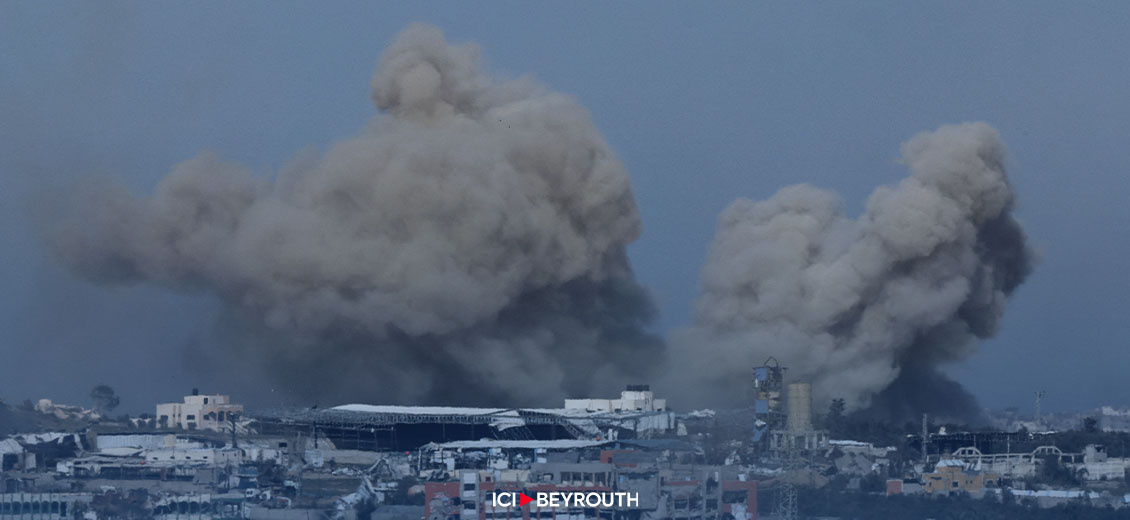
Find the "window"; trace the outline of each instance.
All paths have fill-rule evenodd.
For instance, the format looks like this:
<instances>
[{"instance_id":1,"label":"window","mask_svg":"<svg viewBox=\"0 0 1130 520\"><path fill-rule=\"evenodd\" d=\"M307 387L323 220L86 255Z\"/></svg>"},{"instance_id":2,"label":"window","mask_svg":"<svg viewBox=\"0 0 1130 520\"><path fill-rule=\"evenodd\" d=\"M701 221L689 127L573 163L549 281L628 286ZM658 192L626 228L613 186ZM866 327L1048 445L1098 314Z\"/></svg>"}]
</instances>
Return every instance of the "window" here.
<instances>
[{"instance_id":1,"label":"window","mask_svg":"<svg viewBox=\"0 0 1130 520\"><path fill-rule=\"evenodd\" d=\"M466 491L471 491L475 489L475 484L471 483L468 483L463 485L463 490Z\"/></svg>"},{"instance_id":2,"label":"window","mask_svg":"<svg viewBox=\"0 0 1130 520\"><path fill-rule=\"evenodd\" d=\"M203 400L204 405L205 404L209 404L209 398L205 397Z\"/></svg>"},{"instance_id":3,"label":"window","mask_svg":"<svg viewBox=\"0 0 1130 520\"><path fill-rule=\"evenodd\" d=\"M195 415L187 415L186 420L190 421L194 421L195 419Z\"/></svg>"}]
</instances>

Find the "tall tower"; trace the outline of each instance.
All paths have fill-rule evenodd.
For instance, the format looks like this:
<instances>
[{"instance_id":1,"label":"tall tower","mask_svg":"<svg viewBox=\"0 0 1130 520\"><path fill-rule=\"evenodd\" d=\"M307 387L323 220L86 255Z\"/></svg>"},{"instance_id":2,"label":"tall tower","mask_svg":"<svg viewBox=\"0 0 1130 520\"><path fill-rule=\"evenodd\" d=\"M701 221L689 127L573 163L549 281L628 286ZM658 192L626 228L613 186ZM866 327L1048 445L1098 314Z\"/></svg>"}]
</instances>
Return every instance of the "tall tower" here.
<instances>
[{"instance_id":1,"label":"tall tower","mask_svg":"<svg viewBox=\"0 0 1130 520\"><path fill-rule=\"evenodd\" d=\"M783 408L784 373L786 368L781 366L775 358L769 357L764 364L753 369L755 426L754 424L753 440L755 444L762 442L764 437L770 430L779 429L785 424L786 418Z\"/></svg>"},{"instance_id":2,"label":"tall tower","mask_svg":"<svg viewBox=\"0 0 1130 520\"><path fill-rule=\"evenodd\" d=\"M789 402L786 409L785 396L784 373L786 369L775 358L769 357L762 366L754 367L754 404L755 420L753 441L763 447L767 432L784 430L787 426L791 428L811 429L810 388L805 383L790 385ZM797 516L797 492L794 480L796 470L802 466L797 449L788 449L785 454L781 474L777 486L774 509L775 517L784 520L795 520ZM793 405L793 398L807 403ZM793 386L798 386L797 390L793 392Z\"/></svg>"}]
</instances>

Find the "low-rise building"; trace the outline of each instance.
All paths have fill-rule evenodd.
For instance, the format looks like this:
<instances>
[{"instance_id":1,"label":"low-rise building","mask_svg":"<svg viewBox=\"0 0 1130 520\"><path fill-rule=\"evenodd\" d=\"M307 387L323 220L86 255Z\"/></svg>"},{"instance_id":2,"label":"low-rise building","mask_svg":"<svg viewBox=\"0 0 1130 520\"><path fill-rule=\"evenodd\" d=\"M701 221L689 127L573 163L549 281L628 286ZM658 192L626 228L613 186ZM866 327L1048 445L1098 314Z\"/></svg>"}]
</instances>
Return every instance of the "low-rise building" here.
<instances>
[{"instance_id":1,"label":"low-rise building","mask_svg":"<svg viewBox=\"0 0 1130 520\"><path fill-rule=\"evenodd\" d=\"M965 471L965 464L959 460L953 459L944 459L938 462L933 472L923 474L923 481L925 492L932 494L951 494L960 492L971 493L978 493L988 488L999 488L999 476L993 473L975 473Z\"/></svg>"},{"instance_id":2,"label":"low-rise building","mask_svg":"<svg viewBox=\"0 0 1130 520\"><path fill-rule=\"evenodd\" d=\"M163 463L187 465L214 465L221 466L230 464L239 465L243 459L243 451L238 449L188 448L162 448L162 449L145 450L144 457L145 461L150 464Z\"/></svg>"},{"instance_id":3,"label":"low-rise building","mask_svg":"<svg viewBox=\"0 0 1130 520\"><path fill-rule=\"evenodd\" d=\"M640 467L598 462L536 463L526 472L507 473L487 470L464 470L453 481L425 483L425 517L431 520L462 520L566 518L571 520L622 519L696 519L701 520L727 518L753 520L757 519L757 482L724 472L719 466L671 467ZM536 498L551 493L622 493L632 499L611 506L586 504L582 506L564 503L539 507ZM507 503L496 507L494 495L501 492L525 494L536 500L525 505Z\"/></svg>"},{"instance_id":4,"label":"low-rise building","mask_svg":"<svg viewBox=\"0 0 1130 520\"><path fill-rule=\"evenodd\" d=\"M622 391L620 399L565 399L565 409L578 409L593 412L657 411L666 411L666 399L656 399L649 385L628 385L626 390Z\"/></svg>"},{"instance_id":5,"label":"low-rise building","mask_svg":"<svg viewBox=\"0 0 1130 520\"><path fill-rule=\"evenodd\" d=\"M184 403L172 403L158 404L156 408L157 423L161 427L174 427L192 430L199 429L219 431L226 431L230 428L229 424L233 419L242 415L244 410L243 406L238 404L232 404L228 395L215 394L209 395L200 395L197 389L193 389L192 395L184 396Z\"/></svg>"},{"instance_id":6,"label":"low-rise building","mask_svg":"<svg viewBox=\"0 0 1130 520\"><path fill-rule=\"evenodd\" d=\"M40 520L63 520L77 517L75 506L81 504L88 504L93 500L93 495L88 493L9 493L0 495L0 518L26 518Z\"/></svg>"}]
</instances>

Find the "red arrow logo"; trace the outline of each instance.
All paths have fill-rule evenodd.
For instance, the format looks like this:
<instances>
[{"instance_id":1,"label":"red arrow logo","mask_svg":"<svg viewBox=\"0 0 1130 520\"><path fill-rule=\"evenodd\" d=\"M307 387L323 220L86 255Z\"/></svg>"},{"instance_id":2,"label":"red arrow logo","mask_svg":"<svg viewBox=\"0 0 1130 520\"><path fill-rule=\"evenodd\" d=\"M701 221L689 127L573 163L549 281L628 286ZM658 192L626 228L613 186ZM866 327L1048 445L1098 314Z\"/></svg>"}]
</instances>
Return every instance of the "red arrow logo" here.
<instances>
[{"instance_id":1,"label":"red arrow logo","mask_svg":"<svg viewBox=\"0 0 1130 520\"><path fill-rule=\"evenodd\" d=\"M523 493L520 493L520 500L519 507L524 506L528 503L532 501L533 501L533 499Z\"/></svg>"}]
</instances>

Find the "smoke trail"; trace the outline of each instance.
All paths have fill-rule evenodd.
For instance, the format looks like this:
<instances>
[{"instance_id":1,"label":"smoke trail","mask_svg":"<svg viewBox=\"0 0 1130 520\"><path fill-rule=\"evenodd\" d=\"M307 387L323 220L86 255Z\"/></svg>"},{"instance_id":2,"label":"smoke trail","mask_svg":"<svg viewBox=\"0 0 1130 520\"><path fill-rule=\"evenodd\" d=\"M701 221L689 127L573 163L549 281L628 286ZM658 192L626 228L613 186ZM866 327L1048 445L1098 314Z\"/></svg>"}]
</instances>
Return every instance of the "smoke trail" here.
<instances>
[{"instance_id":1,"label":"smoke trail","mask_svg":"<svg viewBox=\"0 0 1130 520\"><path fill-rule=\"evenodd\" d=\"M1033 260L1022 229L1011 214L1014 198L1003 164L1005 150L996 131L982 122L943 127L917 136L902 146L903 160L912 174L896 186L877 188L870 197L864 214L856 221L843 216L837 195L806 185L789 186L765 201L737 200L720 215L716 235L702 271L694 326L672 335L683 356L702 363L697 372L730 389L748 386L749 366L772 354L790 366L790 378L812 381L816 399L845 398L857 408L873 401L893 414L938 409L934 402L956 399L965 402L953 415L973 413L968 394L947 392L956 386L937 370L938 365L965 359L976 350L976 339L994 336L1008 297L1030 272Z\"/></svg>"},{"instance_id":2,"label":"smoke trail","mask_svg":"<svg viewBox=\"0 0 1130 520\"><path fill-rule=\"evenodd\" d=\"M95 282L144 283L216 293L231 310L219 331L197 343L225 363L240 359L284 380L292 390L337 398L407 401L483 402L500 397L527 403L544 403L565 393L591 393L599 380L616 387L625 378L640 378L662 360L660 340L642 330L653 312L648 295L634 280L624 250L640 234L640 224L626 171L578 102L527 79L497 80L481 71L478 47L449 45L437 28L413 24L385 51L371 83L373 103L382 111L362 134L337 144L322 157L295 159L272 180L257 179L247 167L204 153L175 167L148 197L136 197L120 186L102 185L73 202L74 210L52 227L48 242L72 270Z\"/></svg>"}]
</instances>

